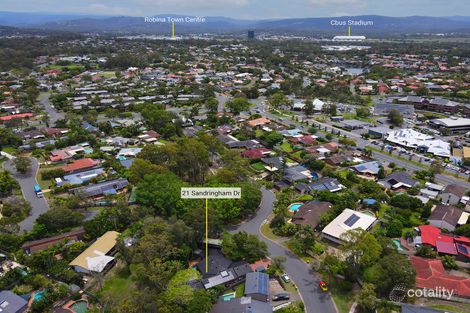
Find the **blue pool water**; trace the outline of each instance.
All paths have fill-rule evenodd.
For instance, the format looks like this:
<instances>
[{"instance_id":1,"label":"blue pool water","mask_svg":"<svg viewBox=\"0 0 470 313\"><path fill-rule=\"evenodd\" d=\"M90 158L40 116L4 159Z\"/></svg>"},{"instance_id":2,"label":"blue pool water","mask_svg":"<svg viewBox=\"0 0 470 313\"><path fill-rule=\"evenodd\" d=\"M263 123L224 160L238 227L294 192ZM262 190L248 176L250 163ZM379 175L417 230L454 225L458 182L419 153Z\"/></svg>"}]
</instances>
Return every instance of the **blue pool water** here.
<instances>
[{"instance_id":1,"label":"blue pool water","mask_svg":"<svg viewBox=\"0 0 470 313\"><path fill-rule=\"evenodd\" d=\"M36 292L34 295L34 301L39 301L44 298L44 291L38 291L40 292Z\"/></svg>"},{"instance_id":2,"label":"blue pool water","mask_svg":"<svg viewBox=\"0 0 470 313\"><path fill-rule=\"evenodd\" d=\"M401 245L400 240L396 239L394 239L392 240L395 245L399 251L405 251L406 249Z\"/></svg>"},{"instance_id":3,"label":"blue pool water","mask_svg":"<svg viewBox=\"0 0 470 313\"><path fill-rule=\"evenodd\" d=\"M295 203L289 206L289 210L292 212L295 212L299 210L299 208L303 205L299 203Z\"/></svg>"},{"instance_id":4,"label":"blue pool water","mask_svg":"<svg viewBox=\"0 0 470 313\"><path fill-rule=\"evenodd\" d=\"M223 301L229 301L234 298L236 297L236 293L234 291L233 293L225 294L221 297L223 297Z\"/></svg>"}]
</instances>

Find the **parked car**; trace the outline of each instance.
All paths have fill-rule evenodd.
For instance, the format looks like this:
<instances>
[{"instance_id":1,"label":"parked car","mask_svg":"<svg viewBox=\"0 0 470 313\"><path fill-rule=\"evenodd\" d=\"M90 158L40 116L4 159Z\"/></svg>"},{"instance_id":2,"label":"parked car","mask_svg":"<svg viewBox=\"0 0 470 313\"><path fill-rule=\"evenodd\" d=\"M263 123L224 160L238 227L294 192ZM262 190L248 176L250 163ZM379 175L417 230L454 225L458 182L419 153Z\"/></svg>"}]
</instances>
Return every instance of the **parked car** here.
<instances>
[{"instance_id":1,"label":"parked car","mask_svg":"<svg viewBox=\"0 0 470 313\"><path fill-rule=\"evenodd\" d=\"M272 300L273 301L283 301L288 300L290 299L290 295L287 293L278 293L280 294L273 295Z\"/></svg>"},{"instance_id":2,"label":"parked car","mask_svg":"<svg viewBox=\"0 0 470 313\"><path fill-rule=\"evenodd\" d=\"M289 283L290 281L290 277L285 273L281 275L281 278L284 282Z\"/></svg>"}]
</instances>

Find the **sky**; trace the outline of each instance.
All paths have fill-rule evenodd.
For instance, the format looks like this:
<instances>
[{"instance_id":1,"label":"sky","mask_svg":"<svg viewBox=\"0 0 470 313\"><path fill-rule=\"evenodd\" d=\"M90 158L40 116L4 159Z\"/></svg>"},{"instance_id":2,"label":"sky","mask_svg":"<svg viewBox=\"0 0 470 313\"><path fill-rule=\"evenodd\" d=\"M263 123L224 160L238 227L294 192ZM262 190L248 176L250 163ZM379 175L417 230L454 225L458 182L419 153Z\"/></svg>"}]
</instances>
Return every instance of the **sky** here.
<instances>
[{"instance_id":1,"label":"sky","mask_svg":"<svg viewBox=\"0 0 470 313\"><path fill-rule=\"evenodd\" d=\"M221 16L245 19L293 18L312 17L324 17L348 15L366 15L370 14L392 16L411 16L415 15L428 16L453 16L457 15L470 16L470 0L0 0L0 11L25 12L40 12L124 16L149 16L161 14L182 14L194 16Z\"/></svg>"}]
</instances>

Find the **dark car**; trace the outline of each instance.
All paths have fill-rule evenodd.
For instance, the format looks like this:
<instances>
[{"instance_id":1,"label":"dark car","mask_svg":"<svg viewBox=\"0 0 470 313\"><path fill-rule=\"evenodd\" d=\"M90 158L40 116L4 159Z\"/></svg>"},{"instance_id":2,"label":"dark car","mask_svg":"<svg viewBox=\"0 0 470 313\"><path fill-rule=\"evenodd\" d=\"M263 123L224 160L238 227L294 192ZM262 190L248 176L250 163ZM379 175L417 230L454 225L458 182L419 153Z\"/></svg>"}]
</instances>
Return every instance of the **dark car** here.
<instances>
[{"instance_id":1,"label":"dark car","mask_svg":"<svg viewBox=\"0 0 470 313\"><path fill-rule=\"evenodd\" d=\"M280 301L289 300L290 298L289 294L285 293L281 293L279 294L273 295L272 300L273 301Z\"/></svg>"}]
</instances>

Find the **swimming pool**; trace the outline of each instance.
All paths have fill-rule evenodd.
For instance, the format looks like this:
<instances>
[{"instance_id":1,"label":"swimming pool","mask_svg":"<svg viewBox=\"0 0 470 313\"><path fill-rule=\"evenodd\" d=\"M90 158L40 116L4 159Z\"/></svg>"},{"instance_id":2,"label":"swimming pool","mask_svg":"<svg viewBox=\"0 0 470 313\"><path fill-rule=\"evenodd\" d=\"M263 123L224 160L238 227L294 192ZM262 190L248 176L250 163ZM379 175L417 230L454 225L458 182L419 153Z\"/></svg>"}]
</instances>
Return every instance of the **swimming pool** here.
<instances>
[{"instance_id":1,"label":"swimming pool","mask_svg":"<svg viewBox=\"0 0 470 313\"><path fill-rule=\"evenodd\" d=\"M34 296L34 301L39 301L43 299L44 297L44 291L39 291L35 293Z\"/></svg>"},{"instance_id":2,"label":"swimming pool","mask_svg":"<svg viewBox=\"0 0 470 313\"><path fill-rule=\"evenodd\" d=\"M69 308L70 309L77 313L86 313L88 308L88 304L87 301L81 300L78 301L72 304Z\"/></svg>"},{"instance_id":3,"label":"swimming pool","mask_svg":"<svg viewBox=\"0 0 470 313\"><path fill-rule=\"evenodd\" d=\"M402 245L399 239L394 239L392 240L395 245L399 251L406 251L406 250Z\"/></svg>"},{"instance_id":4,"label":"swimming pool","mask_svg":"<svg viewBox=\"0 0 470 313\"><path fill-rule=\"evenodd\" d=\"M236 297L236 293L234 292L226 294L225 293L222 297L224 302L225 301L229 301L234 298Z\"/></svg>"},{"instance_id":5,"label":"swimming pool","mask_svg":"<svg viewBox=\"0 0 470 313\"><path fill-rule=\"evenodd\" d=\"M294 203L289 206L289 210L292 212L297 212L299 209L303 204L301 203Z\"/></svg>"}]
</instances>

